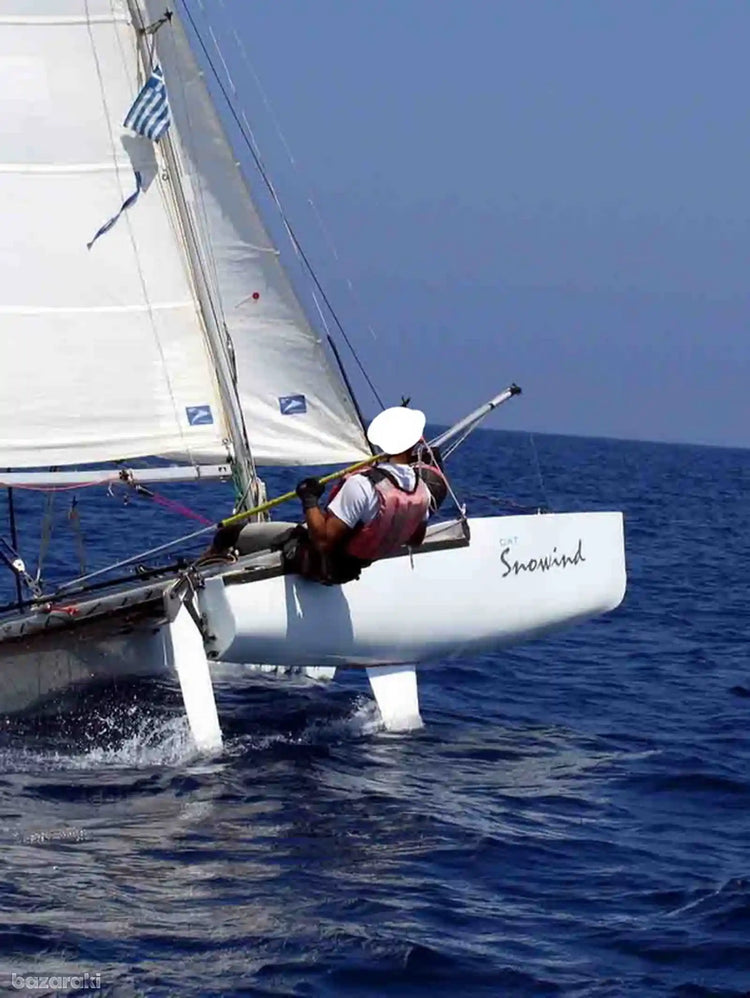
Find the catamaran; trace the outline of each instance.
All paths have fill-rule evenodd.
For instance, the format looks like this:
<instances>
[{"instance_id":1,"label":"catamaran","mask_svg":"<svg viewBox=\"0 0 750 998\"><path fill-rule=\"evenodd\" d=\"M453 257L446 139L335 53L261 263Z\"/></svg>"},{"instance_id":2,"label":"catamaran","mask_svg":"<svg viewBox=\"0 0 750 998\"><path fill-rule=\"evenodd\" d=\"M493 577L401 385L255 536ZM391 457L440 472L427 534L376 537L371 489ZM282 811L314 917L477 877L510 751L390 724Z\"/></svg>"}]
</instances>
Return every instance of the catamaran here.
<instances>
[{"instance_id":1,"label":"catamaran","mask_svg":"<svg viewBox=\"0 0 750 998\"><path fill-rule=\"evenodd\" d=\"M257 466L347 466L373 460L357 404L321 307L315 325L308 319L262 218L203 75L208 65L238 125L243 122L206 48L199 61L180 14L153 0L0 0L0 109L4 136L0 180L3 226L0 232L0 469L11 512L14 490L121 486L132 489L165 482L232 480L233 510L223 524L242 518L257 525L258 549L234 559L181 559L173 539L143 553L134 534L132 556L88 575L71 565L67 580L49 587L27 565L12 517L0 554L18 584L18 600L0 613L0 714L35 710L56 695L105 680L172 674L178 678L191 731L201 750L221 747L221 727L211 682L211 661L291 667L330 677L338 668L365 668L386 727L395 731L420 724L416 665L525 641L613 609L623 598L626 582L622 514L614 511L472 517L463 510L430 526L424 543L373 564L357 582L326 587L286 572L281 553L263 542L269 507ZM490 411L518 393L513 385L434 440L447 454ZM170 563L145 573L132 567L169 551ZM255 161L277 209L282 206L259 160ZM283 215L293 252L302 253ZM185 545L208 527L179 539Z\"/></svg>"}]
</instances>

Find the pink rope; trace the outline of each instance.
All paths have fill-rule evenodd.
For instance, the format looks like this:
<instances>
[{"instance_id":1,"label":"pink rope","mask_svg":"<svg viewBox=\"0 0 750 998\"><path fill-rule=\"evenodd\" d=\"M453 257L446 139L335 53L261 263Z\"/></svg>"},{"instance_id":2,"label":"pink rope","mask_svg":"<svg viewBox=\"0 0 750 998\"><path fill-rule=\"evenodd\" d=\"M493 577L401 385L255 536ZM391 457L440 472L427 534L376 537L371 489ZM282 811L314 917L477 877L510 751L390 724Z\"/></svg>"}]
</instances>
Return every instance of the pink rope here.
<instances>
[{"instance_id":1,"label":"pink rope","mask_svg":"<svg viewBox=\"0 0 750 998\"><path fill-rule=\"evenodd\" d=\"M165 508L207 525L211 525L214 521L206 518L200 514L193 511L179 502L167 498L156 493L151 493L152 500Z\"/></svg>"}]
</instances>

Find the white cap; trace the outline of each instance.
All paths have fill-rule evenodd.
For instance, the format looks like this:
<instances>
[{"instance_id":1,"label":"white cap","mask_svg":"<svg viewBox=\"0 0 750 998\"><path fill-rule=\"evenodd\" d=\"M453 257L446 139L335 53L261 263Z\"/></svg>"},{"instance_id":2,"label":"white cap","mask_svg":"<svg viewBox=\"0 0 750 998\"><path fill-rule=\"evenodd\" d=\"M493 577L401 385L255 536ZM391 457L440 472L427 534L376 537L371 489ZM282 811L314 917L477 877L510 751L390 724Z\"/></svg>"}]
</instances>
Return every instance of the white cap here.
<instances>
[{"instance_id":1,"label":"white cap","mask_svg":"<svg viewBox=\"0 0 750 998\"><path fill-rule=\"evenodd\" d=\"M374 418L367 429L367 438L374 446L378 447L386 454L390 455L399 454L408 450L416 444L422 437L426 421L425 415L422 411L401 406L385 409Z\"/></svg>"}]
</instances>

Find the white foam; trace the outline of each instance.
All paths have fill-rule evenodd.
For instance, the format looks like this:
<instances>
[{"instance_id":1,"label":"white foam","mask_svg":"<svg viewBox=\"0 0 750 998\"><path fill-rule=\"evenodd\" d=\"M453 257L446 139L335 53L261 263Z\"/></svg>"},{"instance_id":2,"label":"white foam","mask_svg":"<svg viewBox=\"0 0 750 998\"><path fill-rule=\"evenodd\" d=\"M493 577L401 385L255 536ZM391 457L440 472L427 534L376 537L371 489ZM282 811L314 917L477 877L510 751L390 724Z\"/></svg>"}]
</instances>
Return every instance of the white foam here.
<instances>
[{"instance_id":1,"label":"white foam","mask_svg":"<svg viewBox=\"0 0 750 998\"><path fill-rule=\"evenodd\" d=\"M145 717L138 723L135 731L114 747L106 745L107 737L116 727L116 721L110 716L103 717L93 714L81 734L92 747L81 752L39 751L21 749L0 751L0 768L5 772L37 770L93 770L105 768L132 769L179 766L199 757L186 718L182 715L165 719Z\"/></svg>"},{"instance_id":2,"label":"white foam","mask_svg":"<svg viewBox=\"0 0 750 998\"><path fill-rule=\"evenodd\" d=\"M138 705L130 705L112 713L92 713L80 731L81 751L36 750L20 747L0 749L0 772L12 773L76 771L120 769L174 768L202 762L209 766L215 764L197 751L185 715L165 717L140 716ZM343 717L327 717L311 719L296 735L281 731L259 736L248 735L225 747L224 758L243 752L265 750L276 744L314 745L334 741L365 738L382 731L384 727L377 705L368 696L358 696L354 702L351 711ZM121 737L122 728L134 728L127 737Z\"/></svg>"},{"instance_id":3,"label":"white foam","mask_svg":"<svg viewBox=\"0 0 750 998\"><path fill-rule=\"evenodd\" d=\"M375 702L365 697L358 697L355 701L353 712L342 718L325 718L312 721L299 736L292 740L296 743L311 743L336 739L353 739L365 737L383 730L384 726L379 710Z\"/></svg>"}]
</instances>

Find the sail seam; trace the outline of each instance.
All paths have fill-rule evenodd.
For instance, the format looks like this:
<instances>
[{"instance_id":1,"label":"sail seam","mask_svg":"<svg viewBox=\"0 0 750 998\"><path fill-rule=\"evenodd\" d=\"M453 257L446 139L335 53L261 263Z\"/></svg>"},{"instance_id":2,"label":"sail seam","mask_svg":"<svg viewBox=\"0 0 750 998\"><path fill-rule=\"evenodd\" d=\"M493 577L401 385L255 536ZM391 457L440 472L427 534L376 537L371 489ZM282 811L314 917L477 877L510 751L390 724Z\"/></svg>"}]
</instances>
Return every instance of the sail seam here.
<instances>
[{"instance_id":1,"label":"sail seam","mask_svg":"<svg viewBox=\"0 0 750 998\"><path fill-rule=\"evenodd\" d=\"M114 15L100 14L102 15L38 16L12 15L0 16L0 26L12 25L17 26L86 26L90 24L108 24L121 23L130 24L130 19L125 15Z\"/></svg>"},{"instance_id":2,"label":"sail seam","mask_svg":"<svg viewBox=\"0 0 750 998\"><path fill-rule=\"evenodd\" d=\"M109 314L140 313L159 310L176 310L188 308L192 310L194 306L192 301L184 301L182 302L170 302L104 306L22 306L0 306L0 314L7 315L37 315L67 313L75 314L84 313Z\"/></svg>"},{"instance_id":3,"label":"sail seam","mask_svg":"<svg viewBox=\"0 0 750 998\"><path fill-rule=\"evenodd\" d=\"M132 164L127 161L117 161L113 163L79 164L64 164L46 163L42 164L10 163L0 163L0 173L57 174L85 174L97 172L118 172L122 170L127 171L132 177Z\"/></svg>"}]
</instances>

